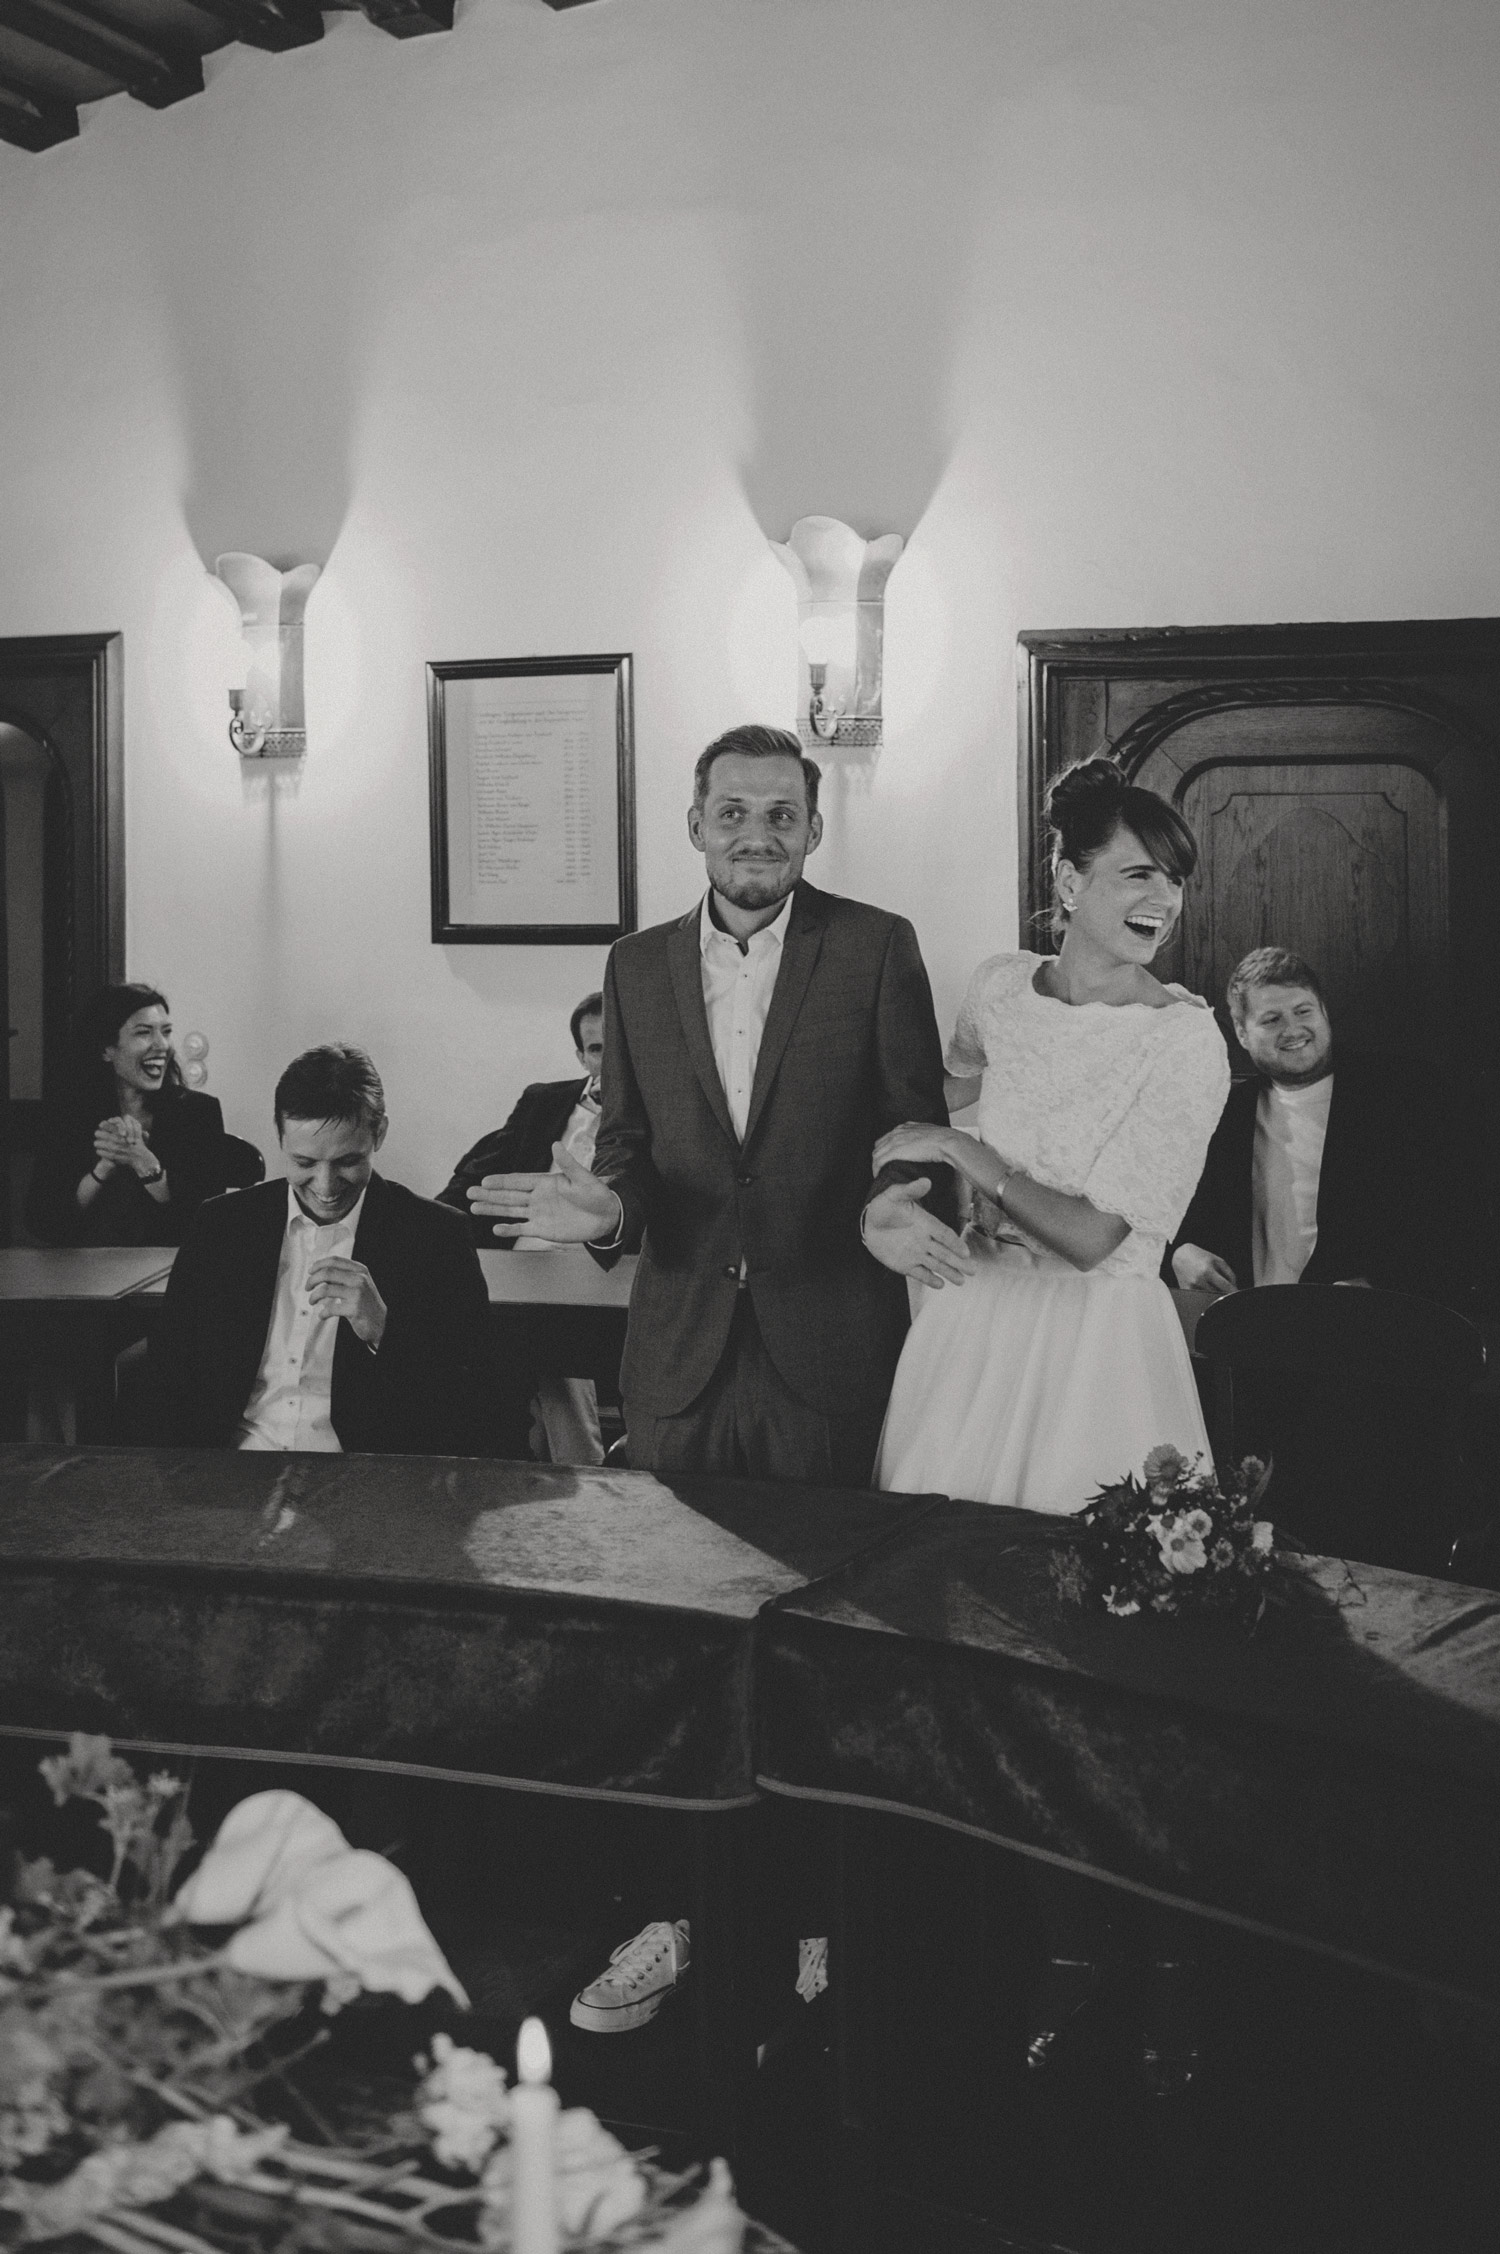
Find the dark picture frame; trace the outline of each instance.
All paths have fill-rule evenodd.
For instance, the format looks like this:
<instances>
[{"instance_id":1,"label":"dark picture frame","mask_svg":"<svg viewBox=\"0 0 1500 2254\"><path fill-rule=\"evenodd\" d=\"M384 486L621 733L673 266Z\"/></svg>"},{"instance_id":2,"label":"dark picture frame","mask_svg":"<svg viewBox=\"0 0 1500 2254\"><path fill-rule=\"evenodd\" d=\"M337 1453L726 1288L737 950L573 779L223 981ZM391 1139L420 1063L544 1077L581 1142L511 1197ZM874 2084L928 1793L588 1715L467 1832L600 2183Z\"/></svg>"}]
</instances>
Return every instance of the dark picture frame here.
<instances>
[{"instance_id":1,"label":"dark picture frame","mask_svg":"<svg viewBox=\"0 0 1500 2254\"><path fill-rule=\"evenodd\" d=\"M630 652L429 663L427 669L432 939L439 944L607 944L636 928L633 675Z\"/></svg>"}]
</instances>

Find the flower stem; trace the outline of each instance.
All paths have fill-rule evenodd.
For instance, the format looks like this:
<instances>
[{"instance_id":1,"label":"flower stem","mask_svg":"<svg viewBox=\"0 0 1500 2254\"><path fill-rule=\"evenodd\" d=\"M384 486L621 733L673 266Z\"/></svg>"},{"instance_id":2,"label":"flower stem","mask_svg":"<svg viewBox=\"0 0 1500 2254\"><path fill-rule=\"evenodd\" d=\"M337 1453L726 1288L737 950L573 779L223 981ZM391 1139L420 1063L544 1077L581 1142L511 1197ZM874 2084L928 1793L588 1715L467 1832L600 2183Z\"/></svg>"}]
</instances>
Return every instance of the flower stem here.
<instances>
[{"instance_id":1,"label":"flower stem","mask_svg":"<svg viewBox=\"0 0 1500 2254\"><path fill-rule=\"evenodd\" d=\"M227 1962L227 1952L221 1951L202 1958L185 1959L171 1964L146 1967L89 1977L61 1973L56 1976L57 1990L71 1994L139 1986L162 1985L212 1971Z\"/></svg>"}]
</instances>

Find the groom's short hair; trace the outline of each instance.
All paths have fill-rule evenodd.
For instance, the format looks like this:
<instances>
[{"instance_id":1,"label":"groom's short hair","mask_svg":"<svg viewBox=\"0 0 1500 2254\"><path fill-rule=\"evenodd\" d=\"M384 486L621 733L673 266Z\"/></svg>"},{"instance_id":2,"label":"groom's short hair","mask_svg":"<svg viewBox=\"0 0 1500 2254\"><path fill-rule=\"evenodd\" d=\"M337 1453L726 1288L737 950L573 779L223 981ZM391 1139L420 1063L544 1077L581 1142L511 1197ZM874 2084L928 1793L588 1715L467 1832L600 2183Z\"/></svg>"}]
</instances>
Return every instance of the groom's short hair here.
<instances>
[{"instance_id":1,"label":"groom's short hair","mask_svg":"<svg viewBox=\"0 0 1500 2254\"><path fill-rule=\"evenodd\" d=\"M776 758L797 760L803 772L809 817L816 813L821 770L817 763L804 755L799 738L788 731L760 724L744 724L726 732L710 744L697 759L694 774L694 804L701 808L706 801L713 764L722 755L731 754L751 758Z\"/></svg>"}]
</instances>

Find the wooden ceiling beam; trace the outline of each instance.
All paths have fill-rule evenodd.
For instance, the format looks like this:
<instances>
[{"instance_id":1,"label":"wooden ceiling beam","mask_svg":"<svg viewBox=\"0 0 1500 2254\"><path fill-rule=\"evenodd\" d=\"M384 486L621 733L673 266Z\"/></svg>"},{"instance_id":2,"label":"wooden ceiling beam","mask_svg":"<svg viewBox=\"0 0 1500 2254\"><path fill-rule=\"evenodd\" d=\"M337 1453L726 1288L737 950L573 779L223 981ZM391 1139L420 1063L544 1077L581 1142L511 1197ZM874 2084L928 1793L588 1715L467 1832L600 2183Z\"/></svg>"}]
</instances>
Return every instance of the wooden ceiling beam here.
<instances>
[{"instance_id":1,"label":"wooden ceiling beam","mask_svg":"<svg viewBox=\"0 0 1500 2254\"><path fill-rule=\"evenodd\" d=\"M454 11L454 0L359 0L362 10L373 24L395 37L404 38L451 30Z\"/></svg>"},{"instance_id":2,"label":"wooden ceiling beam","mask_svg":"<svg viewBox=\"0 0 1500 2254\"><path fill-rule=\"evenodd\" d=\"M79 121L76 105L46 94L8 76L0 76L0 139L30 151L44 150L63 140L79 136Z\"/></svg>"},{"instance_id":3,"label":"wooden ceiling beam","mask_svg":"<svg viewBox=\"0 0 1500 2254\"><path fill-rule=\"evenodd\" d=\"M323 37L324 25L320 9L309 0L191 0L191 5L223 25L239 42L268 51L284 51L317 41Z\"/></svg>"},{"instance_id":4,"label":"wooden ceiling beam","mask_svg":"<svg viewBox=\"0 0 1500 2254\"><path fill-rule=\"evenodd\" d=\"M201 61L191 52L174 53L158 47L140 33L128 29L81 0L54 0L52 5L38 4L38 0L0 0L0 24L38 45L106 75L150 107L163 108L204 89Z\"/></svg>"}]
</instances>

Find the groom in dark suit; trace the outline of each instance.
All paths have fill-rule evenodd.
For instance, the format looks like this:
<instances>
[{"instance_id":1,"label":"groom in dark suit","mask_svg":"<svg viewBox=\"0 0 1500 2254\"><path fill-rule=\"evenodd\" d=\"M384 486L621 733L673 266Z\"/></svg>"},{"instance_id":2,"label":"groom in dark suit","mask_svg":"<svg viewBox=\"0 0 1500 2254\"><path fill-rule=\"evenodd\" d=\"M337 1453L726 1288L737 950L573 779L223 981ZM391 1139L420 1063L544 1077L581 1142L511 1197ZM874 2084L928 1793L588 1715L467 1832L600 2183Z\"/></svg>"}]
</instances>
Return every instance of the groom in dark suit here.
<instances>
[{"instance_id":1,"label":"groom in dark suit","mask_svg":"<svg viewBox=\"0 0 1500 2254\"><path fill-rule=\"evenodd\" d=\"M465 1219L376 1174L373 1163L387 1126L382 1084L369 1057L354 1047L334 1045L308 1051L287 1068L275 1090L275 1117L286 1177L207 1202L195 1216L173 1266L162 1313L149 1345L149 1367L163 1439L189 1445L267 1450L453 1453L469 1444L472 1364L489 1297Z\"/></svg>"},{"instance_id":2,"label":"groom in dark suit","mask_svg":"<svg viewBox=\"0 0 1500 2254\"><path fill-rule=\"evenodd\" d=\"M687 916L617 942L606 970L603 1112L592 1173L557 1146L555 1172L493 1176L469 1194L476 1211L550 1238L586 1242L602 1257L641 1247L621 1378L632 1464L660 1471L706 1471L838 1484L867 1483L909 1312L905 1278L962 1282L967 1267L946 1176L938 1193L910 1166L870 1178L874 1142L903 1120L945 1122L941 1052L927 978L910 924L887 911L820 893L801 879L804 862L820 841L819 770L789 733L750 725L721 736L698 759L688 833L706 863L710 889Z\"/></svg>"}]
</instances>

